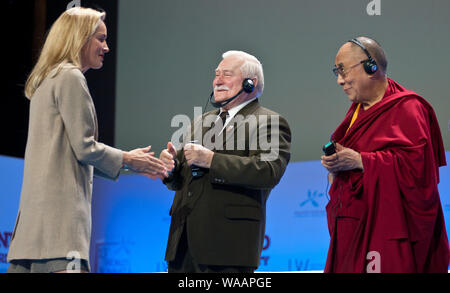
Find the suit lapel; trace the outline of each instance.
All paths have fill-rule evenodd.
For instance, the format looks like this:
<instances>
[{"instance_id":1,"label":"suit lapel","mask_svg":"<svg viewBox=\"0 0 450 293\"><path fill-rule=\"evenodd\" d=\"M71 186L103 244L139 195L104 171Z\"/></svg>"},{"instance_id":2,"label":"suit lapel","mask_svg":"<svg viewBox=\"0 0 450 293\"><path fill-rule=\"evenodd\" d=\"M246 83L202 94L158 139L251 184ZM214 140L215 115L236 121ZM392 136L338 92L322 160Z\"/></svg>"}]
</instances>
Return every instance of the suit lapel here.
<instances>
[{"instance_id":1,"label":"suit lapel","mask_svg":"<svg viewBox=\"0 0 450 293\"><path fill-rule=\"evenodd\" d=\"M216 118L213 119L216 119L220 112L220 110L218 109L213 111L212 111L206 114L208 115L203 116L203 122L205 118L206 117L210 115L211 115ZM206 133L211 129L213 128L214 124L214 122L210 124L212 125L203 126L202 131L202 137L204 137L205 133Z\"/></svg>"},{"instance_id":2,"label":"suit lapel","mask_svg":"<svg viewBox=\"0 0 450 293\"><path fill-rule=\"evenodd\" d=\"M223 144L224 148L227 142L227 141L231 139L231 137L235 137L239 129L245 125L245 117L252 114L260 107L258 99L256 99L247 105L238 112L233 118L224 130L221 135L225 135L225 138L223 142ZM237 120L238 124L234 126L235 118L239 115L240 115L244 117L244 121L241 119Z\"/></svg>"},{"instance_id":3,"label":"suit lapel","mask_svg":"<svg viewBox=\"0 0 450 293\"><path fill-rule=\"evenodd\" d=\"M235 125L236 120L234 119L239 115L245 117L254 113L260 106L258 98L247 105L238 112L229 123L218 137L218 138L222 138L224 150L226 145L227 141L231 139L231 137L235 137L238 130L246 124L245 119L241 119L237 120L237 125ZM219 114L221 110L217 110L211 111L202 116L202 139L204 139L205 135L209 131L213 128L214 124L208 125L206 126L204 121L207 116L211 115L216 118ZM199 127L195 127L194 129L199 129ZM194 133L191 134L194 135Z\"/></svg>"},{"instance_id":4,"label":"suit lapel","mask_svg":"<svg viewBox=\"0 0 450 293\"><path fill-rule=\"evenodd\" d=\"M204 138L206 133L212 128L213 124L207 125L206 124L207 121L205 121L206 117L211 116L215 117L219 114L219 110L215 110L208 112L198 117L192 122L190 130L187 132L183 139L183 146L188 143L194 140L200 140L199 143L203 145Z\"/></svg>"}]
</instances>

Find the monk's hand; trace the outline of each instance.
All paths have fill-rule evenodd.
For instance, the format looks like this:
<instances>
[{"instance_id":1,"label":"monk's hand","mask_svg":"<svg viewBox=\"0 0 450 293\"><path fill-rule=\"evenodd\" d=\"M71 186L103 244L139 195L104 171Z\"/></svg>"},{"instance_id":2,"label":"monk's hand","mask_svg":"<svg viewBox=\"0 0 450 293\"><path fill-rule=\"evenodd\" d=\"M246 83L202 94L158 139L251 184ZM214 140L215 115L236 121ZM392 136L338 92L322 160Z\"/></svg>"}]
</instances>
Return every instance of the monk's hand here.
<instances>
[{"instance_id":1,"label":"monk's hand","mask_svg":"<svg viewBox=\"0 0 450 293\"><path fill-rule=\"evenodd\" d=\"M353 170L357 169L363 171L364 169L360 153L357 152L352 149L343 147L343 146L337 143L336 146L336 153L330 156L321 156L322 161L321 162L324 167L331 173L335 174L341 171Z\"/></svg>"},{"instance_id":2,"label":"monk's hand","mask_svg":"<svg viewBox=\"0 0 450 293\"><path fill-rule=\"evenodd\" d=\"M186 144L184 148L184 154L186 159L189 166L193 165L204 168L210 168L214 152L200 145L196 144Z\"/></svg>"}]
</instances>

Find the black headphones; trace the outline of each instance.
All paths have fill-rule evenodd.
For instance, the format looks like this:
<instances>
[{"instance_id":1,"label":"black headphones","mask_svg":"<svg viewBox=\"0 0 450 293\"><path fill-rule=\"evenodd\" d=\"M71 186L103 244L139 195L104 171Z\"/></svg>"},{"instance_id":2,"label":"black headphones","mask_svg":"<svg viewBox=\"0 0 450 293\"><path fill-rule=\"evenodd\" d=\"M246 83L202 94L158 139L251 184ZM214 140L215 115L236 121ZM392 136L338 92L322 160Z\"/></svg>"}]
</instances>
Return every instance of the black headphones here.
<instances>
[{"instance_id":1,"label":"black headphones","mask_svg":"<svg viewBox=\"0 0 450 293\"><path fill-rule=\"evenodd\" d=\"M249 94L253 92L255 88L255 86L253 80L249 78L247 78L243 80L243 85L242 85L244 92L249 93Z\"/></svg>"},{"instance_id":2,"label":"black headphones","mask_svg":"<svg viewBox=\"0 0 450 293\"><path fill-rule=\"evenodd\" d=\"M364 63L363 61L363 66L366 73L371 75L377 72L378 70L378 66L376 62L372 57L366 48L360 41L355 38L348 41L349 42L353 43L360 47L365 53L368 57L368 58Z\"/></svg>"},{"instance_id":3,"label":"black headphones","mask_svg":"<svg viewBox=\"0 0 450 293\"><path fill-rule=\"evenodd\" d=\"M242 88L236 95L224 101L220 102L215 102L214 94L214 90L211 94L209 100L213 107L218 108L224 107L236 98L243 92L245 92L249 94L253 92L255 90L255 86L253 80L249 78L245 78L243 81Z\"/></svg>"}]
</instances>

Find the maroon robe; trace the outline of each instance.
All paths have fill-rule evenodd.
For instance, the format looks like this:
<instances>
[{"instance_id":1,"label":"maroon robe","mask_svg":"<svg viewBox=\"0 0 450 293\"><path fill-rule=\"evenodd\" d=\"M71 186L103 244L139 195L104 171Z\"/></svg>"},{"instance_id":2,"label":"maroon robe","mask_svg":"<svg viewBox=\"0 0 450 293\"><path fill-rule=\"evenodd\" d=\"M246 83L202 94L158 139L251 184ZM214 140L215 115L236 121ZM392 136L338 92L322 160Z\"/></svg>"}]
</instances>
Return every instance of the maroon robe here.
<instances>
[{"instance_id":1,"label":"maroon robe","mask_svg":"<svg viewBox=\"0 0 450 293\"><path fill-rule=\"evenodd\" d=\"M373 270L378 263L378 269L381 273L400 272L447 272L449 263L449 247L441 204L437 185L439 181L439 167L446 165L445 153L440 130L434 111L429 103L414 92L408 91L393 80L388 79L389 84L383 99L365 111L361 108L357 119L346 135L349 125L357 104L351 106L345 118L333 135L333 139L344 146L361 153L364 172L353 170L339 173L330 188L330 201L326 207L328 224L331 240L326 263L325 272L367 272L368 265ZM369 251L378 253L377 260L369 255Z\"/></svg>"}]
</instances>

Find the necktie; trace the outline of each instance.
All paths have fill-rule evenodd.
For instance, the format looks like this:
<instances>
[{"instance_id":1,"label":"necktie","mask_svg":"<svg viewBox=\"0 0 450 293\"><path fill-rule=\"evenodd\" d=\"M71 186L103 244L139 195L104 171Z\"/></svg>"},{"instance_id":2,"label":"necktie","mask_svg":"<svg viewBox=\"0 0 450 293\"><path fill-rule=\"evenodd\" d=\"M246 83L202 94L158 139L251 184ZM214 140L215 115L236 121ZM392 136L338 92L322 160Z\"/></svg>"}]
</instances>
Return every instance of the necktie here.
<instances>
[{"instance_id":1,"label":"necktie","mask_svg":"<svg viewBox=\"0 0 450 293\"><path fill-rule=\"evenodd\" d=\"M225 124L226 120L229 115L227 111L223 111L219 116L222 121L222 127L226 125Z\"/></svg>"},{"instance_id":2,"label":"necktie","mask_svg":"<svg viewBox=\"0 0 450 293\"><path fill-rule=\"evenodd\" d=\"M219 116L220 120L218 119L217 119L215 124L212 126L215 127L217 122L221 120L222 121L221 128L222 126L221 131L225 125L226 120L229 115L227 111L222 111ZM219 132L215 133L211 139L213 144L214 142L215 144L216 136L218 136L220 133L220 129Z\"/></svg>"}]
</instances>

